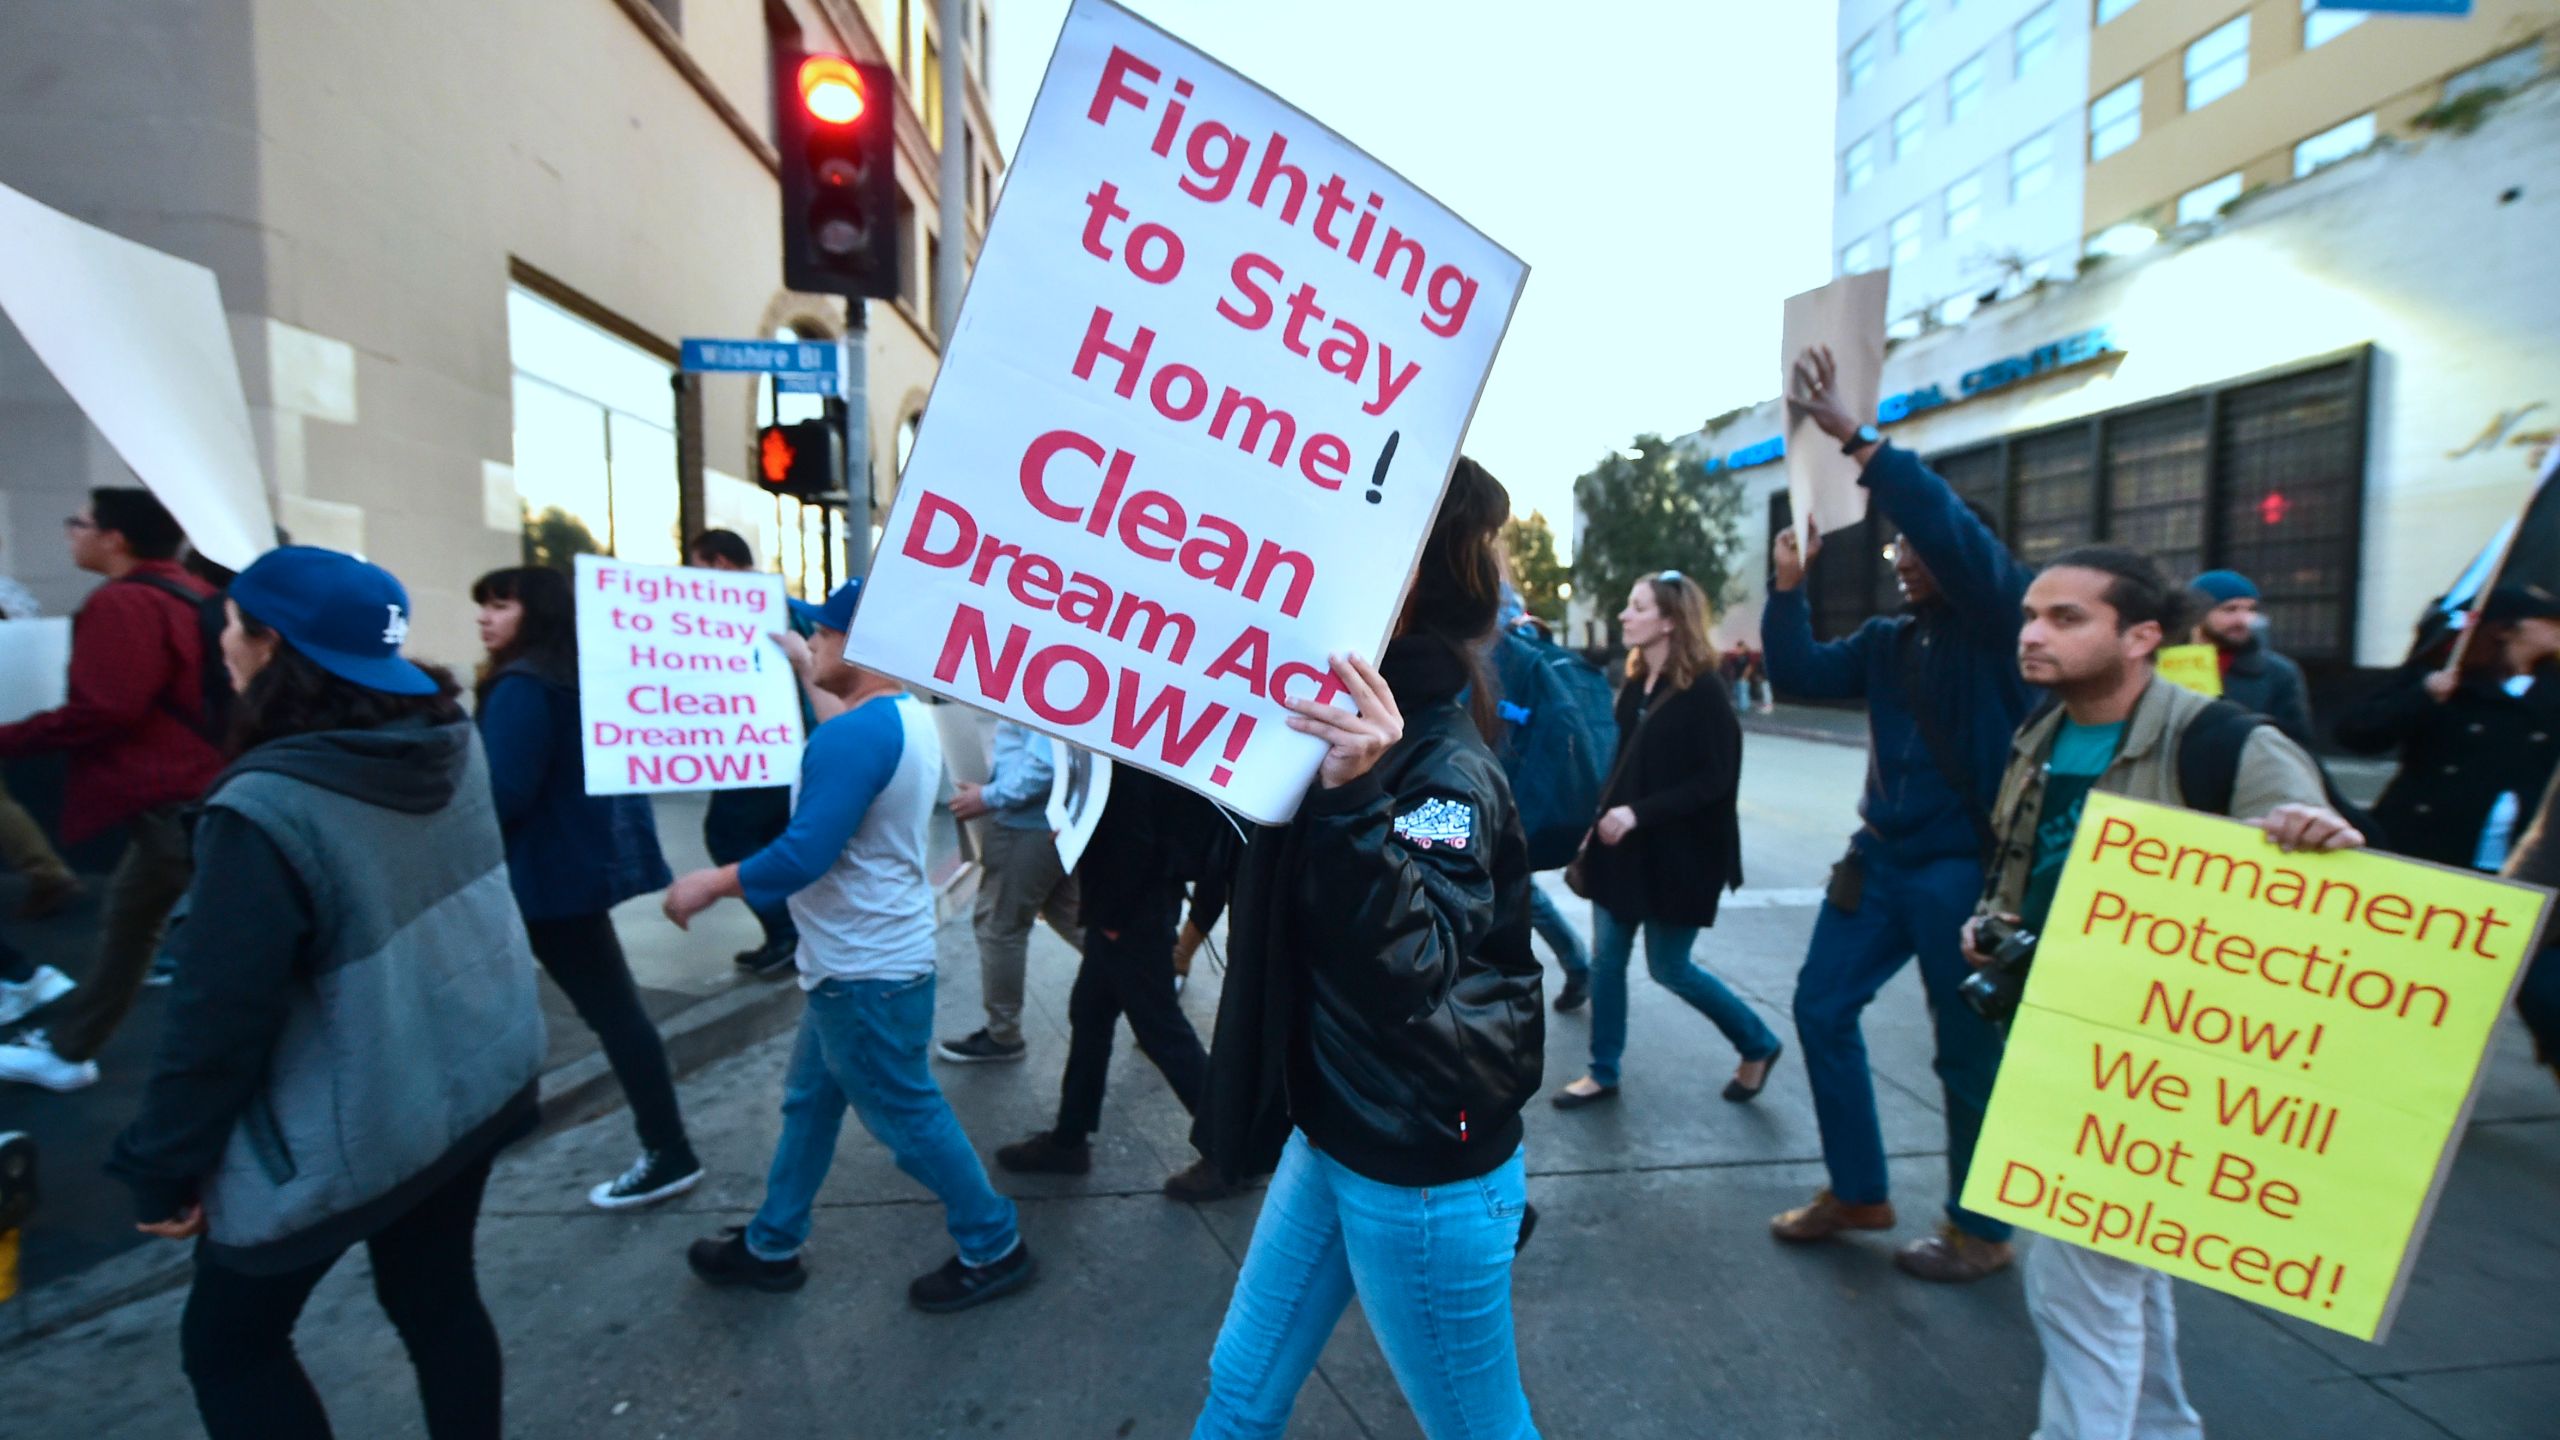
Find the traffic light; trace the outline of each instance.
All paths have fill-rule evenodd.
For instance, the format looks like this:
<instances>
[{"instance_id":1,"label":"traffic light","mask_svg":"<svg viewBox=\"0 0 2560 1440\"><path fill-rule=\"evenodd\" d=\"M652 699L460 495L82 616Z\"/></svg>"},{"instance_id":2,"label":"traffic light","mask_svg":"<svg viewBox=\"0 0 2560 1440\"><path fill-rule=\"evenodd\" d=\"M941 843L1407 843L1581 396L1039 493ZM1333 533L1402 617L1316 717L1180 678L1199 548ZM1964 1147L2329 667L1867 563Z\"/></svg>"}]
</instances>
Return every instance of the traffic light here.
<instances>
[{"instance_id":1,"label":"traffic light","mask_svg":"<svg viewBox=\"0 0 2560 1440\"><path fill-rule=\"evenodd\" d=\"M895 139L896 88L887 68L778 46L775 52L775 136L781 171L784 282L795 291L890 299L899 293L900 246L896 222Z\"/></svg>"},{"instance_id":2,"label":"traffic light","mask_svg":"<svg viewBox=\"0 0 2560 1440\"><path fill-rule=\"evenodd\" d=\"M757 478L765 491L808 501L840 489L841 467L837 459L838 431L834 423L823 418L761 427L757 453Z\"/></svg>"}]
</instances>

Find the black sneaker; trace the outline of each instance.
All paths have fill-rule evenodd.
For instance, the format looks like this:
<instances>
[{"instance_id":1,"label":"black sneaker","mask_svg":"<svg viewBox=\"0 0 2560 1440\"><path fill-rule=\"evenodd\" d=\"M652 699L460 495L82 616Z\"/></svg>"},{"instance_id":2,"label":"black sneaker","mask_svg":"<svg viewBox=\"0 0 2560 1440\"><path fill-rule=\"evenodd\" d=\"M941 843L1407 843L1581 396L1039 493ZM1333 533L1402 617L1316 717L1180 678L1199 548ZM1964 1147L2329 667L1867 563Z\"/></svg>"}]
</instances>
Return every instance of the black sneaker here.
<instances>
[{"instance_id":1,"label":"black sneaker","mask_svg":"<svg viewBox=\"0 0 2560 1440\"><path fill-rule=\"evenodd\" d=\"M690 1268L704 1281L715 1286L752 1288L772 1293L792 1292L804 1286L808 1273L797 1256L778 1261L761 1260L746 1249L743 1226L724 1227L718 1236L699 1239L690 1245L687 1257Z\"/></svg>"},{"instance_id":2,"label":"black sneaker","mask_svg":"<svg viewBox=\"0 0 2560 1440\"><path fill-rule=\"evenodd\" d=\"M1553 1007L1559 1014L1579 1009L1586 1003L1589 993L1589 977L1587 972L1568 973L1553 1003Z\"/></svg>"},{"instance_id":3,"label":"black sneaker","mask_svg":"<svg viewBox=\"0 0 2560 1440\"><path fill-rule=\"evenodd\" d=\"M1237 1187L1226 1179L1206 1157L1201 1157L1185 1169L1168 1178L1161 1188L1167 1198L1194 1203L1219 1200L1236 1193Z\"/></svg>"},{"instance_id":4,"label":"black sneaker","mask_svg":"<svg viewBox=\"0 0 2560 1440\"><path fill-rule=\"evenodd\" d=\"M1038 1275L1038 1264L1025 1243L1018 1243L1010 1254L985 1266L968 1266L957 1255L936 1270L913 1281L908 1292L914 1307L932 1313L949 1313L969 1308L1027 1287Z\"/></svg>"},{"instance_id":5,"label":"black sneaker","mask_svg":"<svg viewBox=\"0 0 2560 1440\"><path fill-rule=\"evenodd\" d=\"M982 1028L961 1039L937 1042L936 1052L941 1059L956 1063L1020 1062L1027 1056L1027 1042L1019 1040L1007 1046L994 1040L986 1029Z\"/></svg>"},{"instance_id":6,"label":"black sneaker","mask_svg":"<svg viewBox=\"0 0 2560 1440\"><path fill-rule=\"evenodd\" d=\"M693 1188L701 1180L704 1170L690 1151L648 1150L618 1178L595 1186L588 1195L591 1205L607 1211L640 1208L671 1198Z\"/></svg>"},{"instance_id":7,"label":"black sneaker","mask_svg":"<svg viewBox=\"0 0 2560 1440\"><path fill-rule=\"evenodd\" d=\"M733 958L736 966L757 978L764 979L791 973L796 967L797 937L771 941L760 947L739 953Z\"/></svg>"},{"instance_id":8,"label":"black sneaker","mask_svg":"<svg viewBox=\"0 0 2560 1440\"><path fill-rule=\"evenodd\" d=\"M1016 1173L1046 1173L1080 1175L1089 1173L1092 1161L1089 1143L1065 1143L1052 1131L1044 1130L1018 1142L999 1147L994 1153L999 1168Z\"/></svg>"}]
</instances>

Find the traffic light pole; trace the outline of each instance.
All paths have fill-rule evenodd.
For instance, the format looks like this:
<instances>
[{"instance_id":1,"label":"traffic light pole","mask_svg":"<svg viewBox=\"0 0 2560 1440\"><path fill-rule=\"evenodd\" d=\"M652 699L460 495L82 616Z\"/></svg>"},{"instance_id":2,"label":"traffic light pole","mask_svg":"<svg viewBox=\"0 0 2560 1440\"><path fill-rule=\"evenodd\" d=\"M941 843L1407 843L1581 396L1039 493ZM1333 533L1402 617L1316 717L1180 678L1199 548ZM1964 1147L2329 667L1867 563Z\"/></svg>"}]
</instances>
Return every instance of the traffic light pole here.
<instances>
[{"instance_id":1,"label":"traffic light pole","mask_svg":"<svg viewBox=\"0 0 2560 1440\"><path fill-rule=\"evenodd\" d=\"M842 441L839 452L844 469L842 484L845 499L845 574L850 578L867 578L872 546L872 484L867 393L867 300L854 296L848 300L848 321L843 341L843 394L838 410Z\"/></svg>"}]
</instances>

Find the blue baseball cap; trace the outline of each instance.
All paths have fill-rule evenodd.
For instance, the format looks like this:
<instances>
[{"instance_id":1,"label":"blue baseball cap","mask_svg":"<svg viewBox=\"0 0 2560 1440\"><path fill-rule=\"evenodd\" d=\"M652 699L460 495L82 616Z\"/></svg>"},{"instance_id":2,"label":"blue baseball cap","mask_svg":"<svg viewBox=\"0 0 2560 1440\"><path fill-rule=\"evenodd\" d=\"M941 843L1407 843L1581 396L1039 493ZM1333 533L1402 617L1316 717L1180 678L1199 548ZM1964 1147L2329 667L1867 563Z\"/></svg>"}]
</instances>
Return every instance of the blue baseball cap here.
<instances>
[{"instance_id":1,"label":"blue baseball cap","mask_svg":"<svg viewBox=\"0 0 2560 1440\"><path fill-rule=\"evenodd\" d=\"M809 625L847 634L858 607L863 581L857 578L849 580L829 595L822 605L796 600L788 601L792 615Z\"/></svg>"},{"instance_id":2,"label":"blue baseball cap","mask_svg":"<svg viewBox=\"0 0 2560 1440\"><path fill-rule=\"evenodd\" d=\"M439 688L433 678L399 653L409 628L410 602L402 583L385 569L348 554L313 546L284 546L268 551L235 577L225 593L242 612L277 633L293 649L333 675L364 688L395 695L429 695Z\"/></svg>"}]
</instances>

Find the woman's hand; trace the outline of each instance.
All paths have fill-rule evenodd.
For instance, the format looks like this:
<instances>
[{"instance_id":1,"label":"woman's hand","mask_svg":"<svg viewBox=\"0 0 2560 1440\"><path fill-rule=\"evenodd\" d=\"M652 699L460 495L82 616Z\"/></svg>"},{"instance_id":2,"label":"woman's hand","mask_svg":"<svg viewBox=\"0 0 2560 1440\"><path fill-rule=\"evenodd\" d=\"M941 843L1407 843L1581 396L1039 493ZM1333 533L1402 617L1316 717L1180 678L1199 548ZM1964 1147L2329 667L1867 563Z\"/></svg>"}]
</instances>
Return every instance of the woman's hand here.
<instances>
[{"instance_id":1,"label":"woman's hand","mask_svg":"<svg viewBox=\"0 0 2560 1440\"><path fill-rule=\"evenodd\" d=\"M174 1219L157 1222L136 1224L137 1231L160 1238L178 1240L193 1238L204 1233L207 1227L204 1211L200 1203L192 1203Z\"/></svg>"},{"instance_id":2,"label":"woman's hand","mask_svg":"<svg viewBox=\"0 0 2560 1440\"><path fill-rule=\"evenodd\" d=\"M1630 807L1624 805L1611 808L1599 818L1595 828L1598 837L1603 845L1615 846L1638 827L1638 818Z\"/></svg>"},{"instance_id":3,"label":"woman's hand","mask_svg":"<svg viewBox=\"0 0 2560 1440\"><path fill-rule=\"evenodd\" d=\"M1376 667L1361 656L1335 656L1331 670L1358 713L1309 698L1286 702L1292 713L1287 722L1291 729L1324 740L1329 747L1317 773L1320 787L1333 789L1364 776L1403 737L1404 723L1389 687Z\"/></svg>"}]
</instances>

